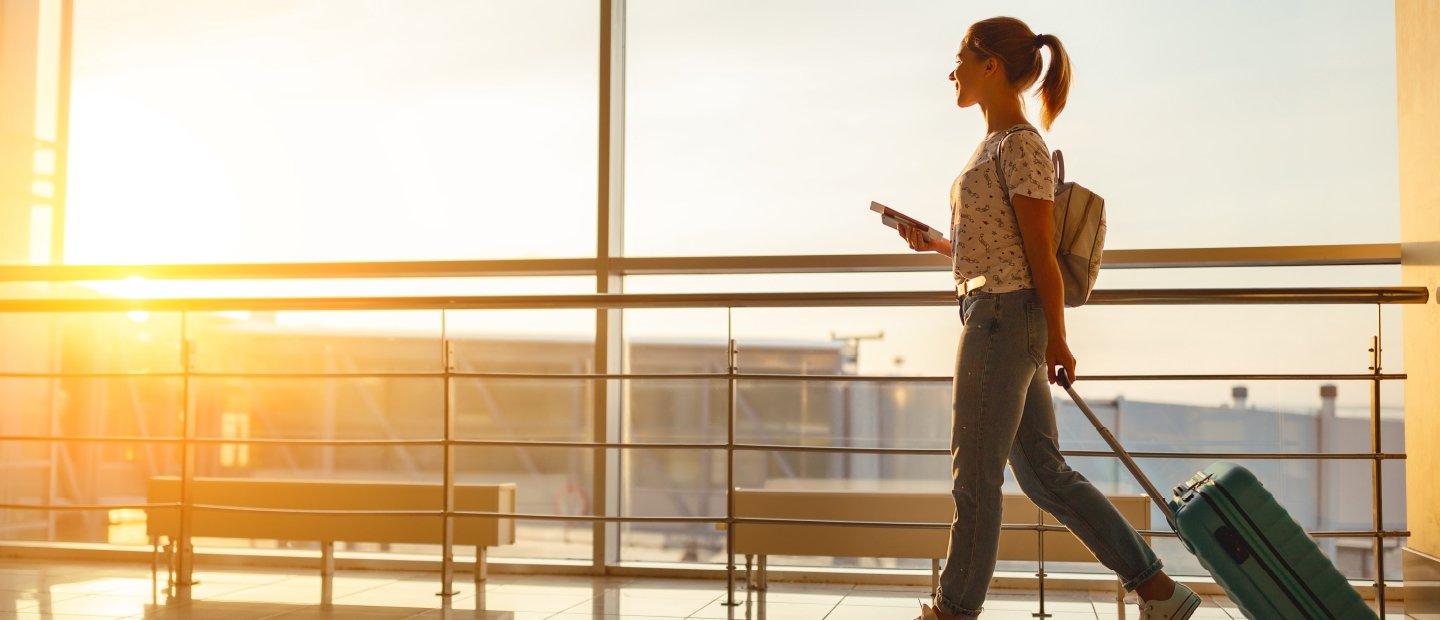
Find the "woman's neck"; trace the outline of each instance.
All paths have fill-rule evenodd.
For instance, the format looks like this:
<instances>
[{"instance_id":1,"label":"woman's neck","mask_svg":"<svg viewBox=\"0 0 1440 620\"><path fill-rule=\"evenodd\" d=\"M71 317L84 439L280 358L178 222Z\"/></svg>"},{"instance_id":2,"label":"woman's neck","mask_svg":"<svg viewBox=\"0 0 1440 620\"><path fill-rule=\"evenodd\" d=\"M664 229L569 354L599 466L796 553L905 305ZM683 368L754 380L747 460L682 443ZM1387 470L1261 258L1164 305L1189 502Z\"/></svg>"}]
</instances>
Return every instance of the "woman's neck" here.
<instances>
[{"instance_id":1,"label":"woman's neck","mask_svg":"<svg viewBox=\"0 0 1440 620\"><path fill-rule=\"evenodd\" d=\"M1028 123L1023 113L1019 96L1012 98L1003 98L998 102L993 102L988 105L981 104L982 113L986 121L988 135L992 135L1021 123Z\"/></svg>"}]
</instances>

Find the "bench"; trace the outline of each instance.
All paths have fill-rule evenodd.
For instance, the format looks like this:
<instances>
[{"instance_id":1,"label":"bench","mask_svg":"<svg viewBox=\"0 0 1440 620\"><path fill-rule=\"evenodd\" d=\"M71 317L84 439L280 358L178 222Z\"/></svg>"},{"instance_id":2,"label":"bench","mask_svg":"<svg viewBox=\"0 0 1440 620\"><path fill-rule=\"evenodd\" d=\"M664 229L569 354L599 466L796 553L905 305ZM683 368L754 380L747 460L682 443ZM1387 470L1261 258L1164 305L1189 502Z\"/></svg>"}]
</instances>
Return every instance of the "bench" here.
<instances>
[{"instance_id":1,"label":"bench","mask_svg":"<svg viewBox=\"0 0 1440 620\"><path fill-rule=\"evenodd\" d=\"M442 544L442 530L439 518L392 515L353 515L239 512L198 509L192 511L191 537L205 537L320 541L321 553L321 605L330 605L333 589L334 541L415 544ZM254 479L244 478L194 478L191 487L191 504L282 509L436 511L443 509L442 485L430 483ZM515 543L514 520L465 516L453 519L453 543L476 546L475 581L478 589L486 577L486 548ZM454 484L454 509L464 511L515 512L516 484ZM147 508L147 533L152 545L152 580L156 579L160 537L166 537L167 572L173 574L173 547L179 536L180 512L177 508ZM180 480L175 476L150 477L147 487L148 503L174 503L180 501Z\"/></svg>"},{"instance_id":2,"label":"bench","mask_svg":"<svg viewBox=\"0 0 1440 620\"><path fill-rule=\"evenodd\" d=\"M940 561L947 554L949 529L846 526L829 525L736 523L734 541L735 553L745 555L747 586L759 590L766 589L767 555L909 558L931 560L931 593L937 589ZM835 490L761 489L734 489L734 513L737 518L764 518L869 521L950 523L954 513L954 499L948 492L880 490L872 485L839 481L809 481L815 486L842 487ZM1068 530L1043 533L1045 561L1099 562L1084 544ZM1038 537L1035 531L1003 530L1000 536L997 559L1009 561L1037 561L1039 557ZM1003 496L1002 523L1041 523L1059 525L1055 518L1039 509L1025 494L1007 494ZM1150 528L1150 500L1144 495L1107 496L1134 528L1142 530ZM1124 619L1124 585L1117 580L1117 601L1120 617ZM758 566L752 581L751 556L756 556Z\"/></svg>"}]
</instances>

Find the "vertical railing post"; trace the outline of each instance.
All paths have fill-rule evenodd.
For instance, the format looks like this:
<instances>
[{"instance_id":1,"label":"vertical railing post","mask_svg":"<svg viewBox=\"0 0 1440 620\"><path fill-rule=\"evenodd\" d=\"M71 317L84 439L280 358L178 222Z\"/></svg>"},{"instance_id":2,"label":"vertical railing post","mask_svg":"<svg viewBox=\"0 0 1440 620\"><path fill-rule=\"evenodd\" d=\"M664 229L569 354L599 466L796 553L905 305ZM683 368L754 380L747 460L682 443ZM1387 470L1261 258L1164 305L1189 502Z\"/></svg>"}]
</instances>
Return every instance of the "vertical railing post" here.
<instances>
[{"instance_id":1,"label":"vertical railing post","mask_svg":"<svg viewBox=\"0 0 1440 620\"><path fill-rule=\"evenodd\" d=\"M1371 355L1371 437L1372 489L1372 521L1375 532L1374 541L1374 554L1376 574L1375 588L1379 617L1384 618L1386 613L1384 560L1383 509L1382 460L1380 456L1382 449L1381 405L1382 341L1383 304L1376 304L1377 316L1376 335L1372 338Z\"/></svg>"},{"instance_id":2,"label":"vertical railing post","mask_svg":"<svg viewBox=\"0 0 1440 620\"><path fill-rule=\"evenodd\" d=\"M453 556L454 532L453 514L454 510L453 461L453 411L451 401L451 374L453 370L452 350L448 336L446 310L440 309L440 338L442 359L443 389L443 410L442 517L442 553L441 572L442 588L438 595L442 597L451 597L456 593L453 587L454 560Z\"/></svg>"},{"instance_id":3,"label":"vertical railing post","mask_svg":"<svg viewBox=\"0 0 1440 620\"><path fill-rule=\"evenodd\" d=\"M190 601L193 583L194 552L192 543L193 503L192 493L195 459L193 440L195 436L195 420L191 411L190 382L192 367L192 352L188 321L188 312L180 311L180 335L182 383L182 409L180 419L181 432L180 487L180 518L176 546L175 597L181 601Z\"/></svg>"},{"instance_id":4,"label":"vertical railing post","mask_svg":"<svg viewBox=\"0 0 1440 620\"><path fill-rule=\"evenodd\" d=\"M61 416L62 412L59 406L59 395L63 390L62 379L57 376L64 371L64 339L58 326L59 315L51 313L49 324L50 330L48 344L50 350L48 370L58 375L50 378L47 410L46 431L53 437L62 435ZM68 450L68 445L51 441L47 445L48 465L46 470L45 493L44 500L46 504L55 504L59 493L60 468L62 461L61 450ZM45 518L46 540L56 540L58 527L57 514L53 511L47 513Z\"/></svg>"},{"instance_id":5,"label":"vertical railing post","mask_svg":"<svg viewBox=\"0 0 1440 620\"><path fill-rule=\"evenodd\" d=\"M737 348L733 333L733 308L727 307L727 406L726 424L727 426L726 453L726 571L727 596L724 606L737 606L734 583L736 570L734 541L735 537L734 469L736 401ZM764 570L762 565L761 572L763 576Z\"/></svg>"},{"instance_id":6,"label":"vertical railing post","mask_svg":"<svg viewBox=\"0 0 1440 620\"><path fill-rule=\"evenodd\" d=\"M1036 575L1038 582L1038 595L1039 609L1037 613L1031 615L1037 618L1047 618L1053 615L1045 612L1045 580L1046 576L1045 565L1045 549L1044 545L1045 531L1044 512L1037 508L1037 547L1038 569Z\"/></svg>"}]
</instances>

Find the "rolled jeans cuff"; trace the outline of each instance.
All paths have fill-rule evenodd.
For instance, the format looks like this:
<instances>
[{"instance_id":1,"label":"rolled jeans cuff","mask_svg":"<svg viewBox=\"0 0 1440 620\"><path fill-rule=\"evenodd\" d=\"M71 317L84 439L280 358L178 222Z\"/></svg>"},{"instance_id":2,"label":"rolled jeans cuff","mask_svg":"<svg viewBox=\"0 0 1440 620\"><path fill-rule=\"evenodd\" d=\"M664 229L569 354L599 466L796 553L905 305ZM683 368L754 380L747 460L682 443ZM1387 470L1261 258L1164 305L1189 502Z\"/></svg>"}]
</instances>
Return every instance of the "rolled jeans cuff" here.
<instances>
[{"instance_id":1,"label":"rolled jeans cuff","mask_svg":"<svg viewBox=\"0 0 1440 620\"><path fill-rule=\"evenodd\" d=\"M973 618L979 618L983 608L974 610L969 610L953 603L944 597L943 593L937 593L932 599L935 607L942 612L946 614L968 619Z\"/></svg>"},{"instance_id":2,"label":"rolled jeans cuff","mask_svg":"<svg viewBox=\"0 0 1440 620\"><path fill-rule=\"evenodd\" d=\"M1157 559L1152 565L1135 577L1123 583L1124 589L1128 592L1133 591L1140 584L1151 578L1163 569L1163 564L1161 560Z\"/></svg>"}]
</instances>

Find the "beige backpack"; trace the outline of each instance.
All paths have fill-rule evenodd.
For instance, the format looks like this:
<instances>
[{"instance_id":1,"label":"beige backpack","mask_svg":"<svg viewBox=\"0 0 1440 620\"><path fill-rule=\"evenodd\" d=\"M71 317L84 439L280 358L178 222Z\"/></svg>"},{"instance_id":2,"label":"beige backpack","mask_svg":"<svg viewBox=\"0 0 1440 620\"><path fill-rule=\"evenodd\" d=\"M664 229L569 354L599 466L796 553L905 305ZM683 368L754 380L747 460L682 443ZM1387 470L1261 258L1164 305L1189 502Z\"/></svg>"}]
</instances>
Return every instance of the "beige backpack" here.
<instances>
[{"instance_id":1,"label":"beige backpack","mask_svg":"<svg viewBox=\"0 0 1440 620\"><path fill-rule=\"evenodd\" d=\"M1098 277L1102 258L1104 240L1107 228L1103 198L1077 183L1065 181L1063 157L1058 149L1050 156L1055 169L1055 191L1053 211L1055 251L1064 287L1064 306L1077 307L1086 303ZM1015 212L1000 162L1004 141L1016 131L1036 131L1032 126L1022 126L1009 130L999 141L993 159L1006 204Z\"/></svg>"}]
</instances>

